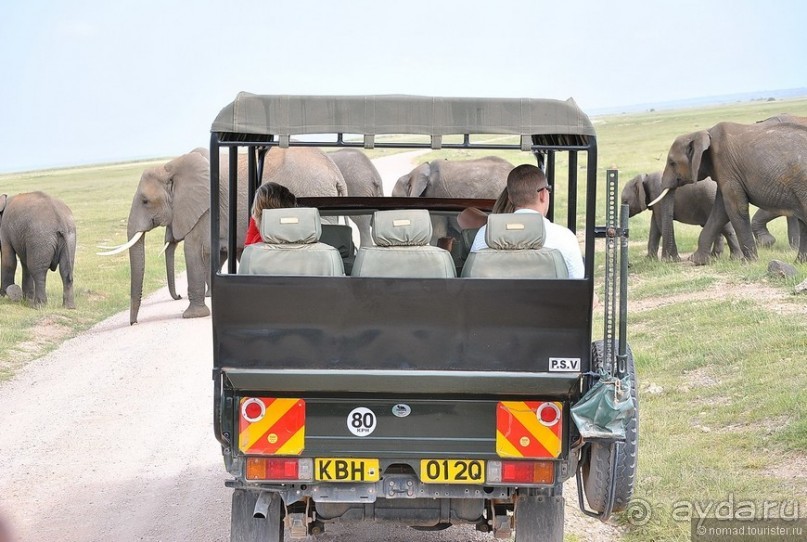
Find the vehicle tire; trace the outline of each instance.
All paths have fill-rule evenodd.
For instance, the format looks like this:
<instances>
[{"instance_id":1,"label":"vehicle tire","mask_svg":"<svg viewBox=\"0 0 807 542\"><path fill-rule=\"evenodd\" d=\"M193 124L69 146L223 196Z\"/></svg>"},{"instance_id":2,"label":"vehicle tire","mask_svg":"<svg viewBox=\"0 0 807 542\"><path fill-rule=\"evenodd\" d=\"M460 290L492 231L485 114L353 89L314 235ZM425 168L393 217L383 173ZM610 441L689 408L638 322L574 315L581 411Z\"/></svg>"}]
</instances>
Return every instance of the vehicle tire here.
<instances>
[{"instance_id":1,"label":"vehicle tire","mask_svg":"<svg viewBox=\"0 0 807 542\"><path fill-rule=\"evenodd\" d=\"M260 492L240 489L235 489L232 498L230 542L283 542L283 524L281 520L281 498L279 494L272 492L267 518L263 519L253 518L253 512Z\"/></svg>"},{"instance_id":2,"label":"vehicle tire","mask_svg":"<svg viewBox=\"0 0 807 542\"><path fill-rule=\"evenodd\" d=\"M516 495L514 514L514 542L562 542L564 530L564 499L560 493L554 496L521 494Z\"/></svg>"},{"instance_id":3,"label":"vehicle tire","mask_svg":"<svg viewBox=\"0 0 807 542\"><path fill-rule=\"evenodd\" d=\"M637 392L638 384L636 377L633 353L628 345L627 352L626 369L631 378L632 385L631 393L636 407L626 426L626 440L622 443L620 456L616 468L616 479L613 512L620 512L625 510L633 494L636 475L637 461L639 408ZM582 476L585 496L589 506L593 511L602 513L605 509L610 480L611 449L609 444L590 442L588 451L582 462ZM604 347L603 340L592 342L592 370L597 370L604 361ZM604 370L611 370L607 365Z\"/></svg>"}]
</instances>

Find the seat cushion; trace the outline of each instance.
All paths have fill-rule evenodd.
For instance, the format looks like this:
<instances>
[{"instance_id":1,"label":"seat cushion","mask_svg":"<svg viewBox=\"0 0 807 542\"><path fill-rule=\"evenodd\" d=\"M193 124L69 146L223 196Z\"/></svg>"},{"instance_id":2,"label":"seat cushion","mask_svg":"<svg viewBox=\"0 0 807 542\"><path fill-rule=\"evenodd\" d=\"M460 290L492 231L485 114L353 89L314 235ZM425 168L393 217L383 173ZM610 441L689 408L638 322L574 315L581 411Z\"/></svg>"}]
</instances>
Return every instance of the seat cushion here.
<instances>
[{"instance_id":1,"label":"seat cushion","mask_svg":"<svg viewBox=\"0 0 807 542\"><path fill-rule=\"evenodd\" d=\"M456 268L449 252L440 248L426 245L409 247L360 247L353 268L352 275L364 277L419 278L451 278L456 277Z\"/></svg>"}]
</instances>

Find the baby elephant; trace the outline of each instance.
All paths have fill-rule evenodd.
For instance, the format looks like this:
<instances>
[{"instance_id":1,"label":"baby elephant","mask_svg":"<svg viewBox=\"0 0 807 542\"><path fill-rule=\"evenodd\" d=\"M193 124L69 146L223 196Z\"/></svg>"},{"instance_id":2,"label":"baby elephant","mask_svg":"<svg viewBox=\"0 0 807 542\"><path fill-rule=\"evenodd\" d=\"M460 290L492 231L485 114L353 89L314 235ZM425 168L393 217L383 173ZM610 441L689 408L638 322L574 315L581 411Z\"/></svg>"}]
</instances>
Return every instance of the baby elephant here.
<instances>
[{"instance_id":1,"label":"baby elephant","mask_svg":"<svg viewBox=\"0 0 807 542\"><path fill-rule=\"evenodd\" d=\"M716 195L717 183L708 178L702 182L681 186L675 190L674 209L674 220L682 223L703 226L706 222L712 209ZM637 175L624 186L621 197L622 203L629 205L629 216L633 216L647 209L647 205L661 194L661 172L654 173ZM654 206L648 242L648 256L657 260L659 244L662 236L662 215ZM728 244L732 258L742 258L742 253L732 225L728 222L721 233ZM718 237L713 246L712 255L719 256L723 251L723 237ZM662 249L662 260L674 259ZM672 246L677 252L673 231Z\"/></svg>"},{"instance_id":2,"label":"baby elephant","mask_svg":"<svg viewBox=\"0 0 807 542\"><path fill-rule=\"evenodd\" d=\"M38 307L47 303L46 278L48 269L55 271L58 267L63 283L63 306L74 310L73 274L76 246L76 227L71 211L64 203L41 192L31 192L9 197L0 194L0 250L2 254L2 282L0 288L0 295L5 295L10 286L9 293L13 298L18 289L14 284L18 256L22 266L22 292L24 297Z\"/></svg>"}]
</instances>

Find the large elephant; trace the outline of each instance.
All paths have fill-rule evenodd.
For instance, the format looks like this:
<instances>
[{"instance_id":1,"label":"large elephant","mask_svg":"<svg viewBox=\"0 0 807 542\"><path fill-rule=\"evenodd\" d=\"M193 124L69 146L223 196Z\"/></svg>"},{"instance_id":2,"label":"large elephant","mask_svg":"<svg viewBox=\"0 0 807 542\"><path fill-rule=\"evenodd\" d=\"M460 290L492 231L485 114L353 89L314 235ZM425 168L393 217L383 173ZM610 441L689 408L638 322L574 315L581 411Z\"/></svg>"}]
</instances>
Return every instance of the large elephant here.
<instances>
[{"instance_id":1,"label":"large elephant","mask_svg":"<svg viewBox=\"0 0 807 542\"><path fill-rule=\"evenodd\" d=\"M348 195L354 197L383 197L383 183L379 172L367 156L361 151L354 149L342 149L337 151L328 153L328 155L338 167L345 181ZM368 214L350 217L356 224L359 230L361 246L372 246L371 229L371 218Z\"/></svg>"},{"instance_id":2,"label":"large elephant","mask_svg":"<svg viewBox=\"0 0 807 542\"><path fill-rule=\"evenodd\" d=\"M725 224L730 221L734 227L745 258L754 261L758 256L749 216L749 203L769 212L799 218L800 242L797 262L807 262L807 122L798 118L746 125L722 121L711 128L678 137L671 146L662 178L662 196L652 203L662 205L661 210L668 217L672 217L673 198L663 198L668 191L710 177L718 183L718 190L713 208L700 236L697 250L691 259L699 266L710 262L709 248Z\"/></svg>"},{"instance_id":3,"label":"large elephant","mask_svg":"<svg viewBox=\"0 0 807 542\"><path fill-rule=\"evenodd\" d=\"M298 196L318 197L319 196L347 196L347 186L334 162L318 149L298 147L283 149L274 147L266 154L263 161L262 182L276 182L284 185ZM242 251L251 202L247 199L248 157L245 153L238 156L238 168L236 174L238 181L238 217L238 230L236 234L238 257ZM223 208L227 201L229 170L228 154L224 153L219 161L221 216L222 231L219 244L222 248L221 261L226 258L227 234L226 221ZM179 299L174 286L174 252L180 239L172 233L172 227L169 223L166 227L165 239L166 245L165 257L169 292L174 299ZM207 284L210 285L210 270L209 259L204 259L203 264ZM210 154L206 148L192 150L206 157ZM201 250L205 255L210 253L209 239ZM190 288L190 265L186 257L186 265L188 269L188 280ZM199 246L192 249L199 252Z\"/></svg>"},{"instance_id":4,"label":"large elephant","mask_svg":"<svg viewBox=\"0 0 807 542\"><path fill-rule=\"evenodd\" d=\"M144 170L131 204L127 228L128 242L109 253L115 253L129 248L131 276L130 295L130 324L136 324L140 306L145 265L145 252L144 233L160 226L167 227L165 239L168 245L166 263L170 287L173 276L173 251L179 241L183 241L188 283L189 306L183 313L184 318L204 317L210 313L204 301L205 293L205 284L210 282L210 166L207 150L200 148L174 159L164 165ZM248 211L246 182L239 186L238 230L237 235L242 247L246 229ZM222 184L220 192L220 216L226 216L229 201L227 184ZM223 175L228 175L228 161L223 161L219 172ZM226 240L226 225L221 231ZM179 298L172 290L172 297Z\"/></svg>"},{"instance_id":5,"label":"large elephant","mask_svg":"<svg viewBox=\"0 0 807 542\"><path fill-rule=\"evenodd\" d=\"M492 155L478 159L454 161L450 160L436 160L420 164L409 173L399 178L392 190L392 197L464 198L496 199L506 186L507 176L514 166L506 160ZM433 240L460 231L456 221L439 220L436 216L433 220Z\"/></svg>"},{"instance_id":6,"label":"large elephant","mask_svg":"<svg viewBox=\"0 0 807 542\"><path fill-rule=\"evenodd\" d=\"M702 182L684 186L675 191L674 200L674 221L686 224L704 226L712 209L718 186L712 179L706 179ZM662 172L638 175L624 185L620 200L629 206L629 216L633 217L647 209L647 203L657 198L662 192ZM741 258L742 254L733 227L727 223L722 231L722 236L715 240L711 254L718 257L723 251L723 237L726 241L732 257ZM662 213L653 208L648 243L648 256L654 259L658 257L659 243L662 237ZM662 249L662 260L678 259L677 247L674 237Z\"/></svg>"},{"instance_id":7,"label":"large elephant","mask_svg":"<svg viewBox=\"0 0 807 542\"><path fill-rule=\"evenodd\" d=\"M56 271L57 266L63 283L63 307L70 309L75 309L73 283L76 246L76 227L71 211L65 203L42 192L37 191L9 197L0 194L0 251L2 255L2 279L0 287L0 295L6 295L6 289L14 284L18 256L22 267L22 292L25 299L37 306L47 304L46 279L48 270Z\"/></svg>"},{"instance_id":8,"label":"large elephant","mask_svg":"<svg viewBox=\"0 0 807 542\"><path fill-rule=\"evenodd\" d=\"M261 183L273 182L286 186L296 197L326 197L347 196L349 192L344 178L338 167L328 155L318 149L309 147L297 147L283 148L273 147L264 157Z\"/></svg>"}]
</instances>

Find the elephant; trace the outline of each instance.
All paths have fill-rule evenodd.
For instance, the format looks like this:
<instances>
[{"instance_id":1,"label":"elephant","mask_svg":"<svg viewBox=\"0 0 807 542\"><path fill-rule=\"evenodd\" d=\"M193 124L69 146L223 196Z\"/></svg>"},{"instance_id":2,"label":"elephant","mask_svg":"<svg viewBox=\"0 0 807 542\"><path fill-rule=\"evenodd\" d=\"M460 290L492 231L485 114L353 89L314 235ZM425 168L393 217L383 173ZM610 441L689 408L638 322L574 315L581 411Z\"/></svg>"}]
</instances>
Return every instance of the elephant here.
<instances>
[{"instance_id":1,"label":"elephant","mask_svg":"<svg viewBox=\"0 0 807 542\"><path fill-rule=\"evenodd\" d=\"M6 295L7 287L13 289L18 256L22 267L22 291L24 298L37 307L47 304L46 280L48 270L56 271L57 266L63 283L63 308L75 309L73 281L76 249L76 225L71 211L65 203L42 192L37 191L9 197L0 194L0 251L2 255L2 283L0 287L0 295Z\"/></svg>"},{"instance_id":2,"label":"elephant","mask_svg":"<svg viewBox=\"0 0 807 542\"><path fill-rule=\"evenodd\" d=\"M104 254L112 254L129 249L131 277L130 300L130 324L136 324L140 306L145 265L145 246L143 234L159 226L166 226L166 269L169 276L169 291L173 282L173 252L178 242L184 241L184 253L187 271L189 305L183 313L184 318L204 317L211 313L204 301L206 284L210 284L211 267L210 252L210 164L207 150L200 148L178 157L161 166L146 169L143 173L132 201L127 227L128 242ZM239 188L238 229L237 238L241 240L241 246L237 249L242 249L247 223L247 189L245 181ZM220 190L220 216L226 216L229 201L227 184L223 183ZM224 160L219 170L222 175L228 175L228 162ZM227 230L226 225L221 234L226 240ZM173 290L172 297L179 298Z\"/></svg>"},{"instance_id":3,"label":"elephant","mask_svg":"<svg viewBox=\"0 0 807 542\"><path fill-rule=\"evenodd\" d=\"M704 182L683 186L675 191L674 200L674 220L686 224L703 226L706 222L713 205L718 185L712 179L705 179ZM624 185L621 195L621 202L629 206L629 216L632 217L646 210L648 202L658 197L662 190L661 186L662 172L637 175ZM723 253L723 238L725 238L733 258L741 258L742 254L733 227L726 223L721 236L715 240L711 254L716 257ZM662 227L662 214L653 208L648 241L648 258L657 259ZM674 238L662 250L662 260L674 259L678 256L676 244Z\"/></svg>"},{"instance_id":4,"label":"elephant","mask_svg":"<svg viewBox=\"0 0 807 542\"><path fill-rule=\"evenodd\" d=\"M331 158L325 153L316 148L308 147L298 147L284 148L274 147L264 156L261 183L273 182L286 186L296 197L343 197L349 195L348 187L340 170Z\"/></svg>"},{"instance_id":5,"label":"elephant","mask_svg":"<svg viewBox=\"0 0 807 542\"><path fill-rule=\"evenodd\" d=\"M328 157L334 162L339 169L345 181L348 195L354 197L383 197L383 182L378 170L364 153L355 149L341 149L337 151L328 153ZM356 224L359 230L361 246L371 246L372 242L370 226L371 217L367 215L350 216Z\"/></svg>"},{"instance_id":6,"label":"elephant","mask_svg":"<svg viewBox=\"0 0 807 542\"><path fill-rule=\"evenodd\" d=\"M472 160L436 160L418 165L409 173L399 178L392 190L392 197L464 198L496 199L506 186L507 176L514 166L506 160L495 156L489 156ZM459 235L460 229L455 219L448 221L439 217L433 217L433 243L440 237Z\"/></svg>"},{"instance_id":7,"label":"elephant","mask_svg":"<svg viewBox=\"0 0 807 542\"><path fill-rule=\"evenodd\" d=\"M179 299L174 287L174 252L179 241L183 241L188 280L189 307L183 313L184 318L203 317L210 313L204 302L205 286L211 284L209 200L210 186L208 149L198 148L164 165L144 172L132 203L127 230L129 241L111 253L129 248L132 273L130 313L130 324L136 323L142 294L142 282L145 267L143 241L133 240L138 234L160 226L166 226L166 268L170 294L175 299ZM347 188L341 174L335 164L321 150L310 148L273 149L265 154L263 165L263 180L282 183L299 196L347 196ZM240 257L249 219L248 182L248 156L241 153L237 161L238 207L235 258ZM219 192L221 229L220 233L221 263L227 256L227 235L229 159L225 153L221 155L219 170L221 183Z\"/></svg>"},{"instance_id":8,"label":"elephant","mask_svg":"<svg viewBox=\"0 0 807 542\"><path fill-rule=\"evenodd\" d=\"M748 260L757 260L757 250L749 217L749 203L771 213L795 217L799 220L800 236L797 262L807 262L807 119L789 117L748 125L722 121L709 129L683 135L675 139L668 153L666 165L662 177L662 194L648 206L660 204L666 227L672 230L673 198L663 198L669 191L710 177L718 183L718 189L713 208L699 238L697 250L691 258L698 266L710 262L709 248L726 223L730 221L736 232L744 257ZM665 245L668 239L664 229Z\"/></svg>"}]
</instances>

